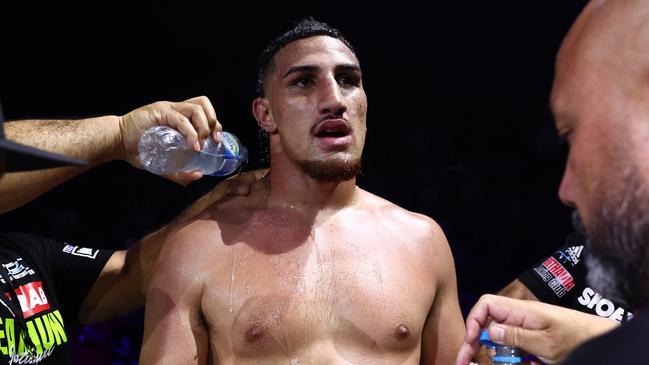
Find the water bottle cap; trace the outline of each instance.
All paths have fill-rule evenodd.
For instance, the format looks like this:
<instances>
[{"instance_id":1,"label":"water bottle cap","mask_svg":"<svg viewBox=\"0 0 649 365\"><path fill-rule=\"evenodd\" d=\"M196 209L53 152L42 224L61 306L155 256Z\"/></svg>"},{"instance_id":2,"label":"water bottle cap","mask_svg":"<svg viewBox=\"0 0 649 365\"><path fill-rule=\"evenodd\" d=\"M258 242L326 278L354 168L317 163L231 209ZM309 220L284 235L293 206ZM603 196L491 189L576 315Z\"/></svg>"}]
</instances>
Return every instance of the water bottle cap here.
<instances>
[{"instance_id":1,"label":"water bottle cap","mask_svg":"<svg viewBox=\"0 0 649 365\"><path fill-rule=\"evenodd\" d=\"M483 329L480 334L480 338L479 340L481 344L485 346L490 348L494 348L498 345L491 341L489 337L488 331L487 329Z\"/></svg>"},{"instance_id":2,"label":"water bottle cap","mask_svg":"<svg viewBox=\"0 0 649 365\"><path fill-rule=\"evenodd\" d=\"M521 363L523 359L519 356L502 356L496 355L491 357L493 363L506 363L508 364ZM484 329L480 331L480 336L479 340L481 344L489 348L494 349L503 345L499 345L491 341L489 337L488 330Z\"/></svg>"},{"instance_id":3,"label":"water bottle cap","mask_svg":"<svg viewBox=\"0 0 649 365\"><path fill-rule=\"evenodd\" d=\"M222 158L223 163L221 167L217 170L207 174L211 176L225 176L235 172L238 169L243 168L243 165L247 162L248 156L248 151L240 142L236 136L228 132L222 131L221 136L221 142L219 145L219 153L223 154L218 158Z\"/></svg>"}]
</instances>

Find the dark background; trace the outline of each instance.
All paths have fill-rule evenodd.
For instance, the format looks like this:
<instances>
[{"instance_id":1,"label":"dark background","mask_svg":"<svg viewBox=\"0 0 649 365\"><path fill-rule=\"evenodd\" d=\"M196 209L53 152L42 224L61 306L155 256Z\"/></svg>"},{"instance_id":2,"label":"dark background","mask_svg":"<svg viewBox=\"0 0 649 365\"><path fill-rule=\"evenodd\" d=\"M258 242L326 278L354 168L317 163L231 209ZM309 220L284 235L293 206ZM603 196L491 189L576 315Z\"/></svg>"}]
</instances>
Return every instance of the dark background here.
<instances>
[{"instance_id":1,"label":"dark background","mask_svg":"<svg viewBox=\"0 0 649 365\"><path fill-rule=\"evenodd\" d=\"M89 2L83 4L62 2L5 4L0 7L0 95L7 119L77 117L124 113L157 100L179 101L198 95L209 96L225 129L236 134L250 150L252 167L262 166L258 129L250 111L255 88L256 58L262 48L295 21L311 15L340 29L355 46L362 66L369 101L368 134L359 186L408 209L433 217L444 229L454 254L461 302L465 312L481 293L497 291L525 268L560 245L570 230L569 209L561 205L556 194L567 150L556 138L548 105L555 56L562 38L586 1L487 1L428 1L426 5L406 2L316 2L259 4L239 2L226 5L193 1ZM220 180L208 177L185 188L132 168L124 162L112 162L83 174L17 210L0 216L0 230L29 231L94 247L125 248L164 223ZM95 363L127 364L137 358L141 333L141 311L120 321L92 327L74 327L77 362L93 357Z\"/></svg>"}]
</instances>

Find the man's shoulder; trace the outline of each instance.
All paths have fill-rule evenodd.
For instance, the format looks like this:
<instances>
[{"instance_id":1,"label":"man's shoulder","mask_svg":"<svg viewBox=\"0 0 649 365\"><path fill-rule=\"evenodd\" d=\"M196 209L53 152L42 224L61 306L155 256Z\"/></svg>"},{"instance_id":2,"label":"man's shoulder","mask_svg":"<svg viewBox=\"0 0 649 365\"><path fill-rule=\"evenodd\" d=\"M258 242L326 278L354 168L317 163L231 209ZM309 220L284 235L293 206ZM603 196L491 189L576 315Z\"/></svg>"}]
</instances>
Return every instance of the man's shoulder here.
<instances>
[{"instance_id":1,"label":"man's shoulder","mask_svg":"<svg viewBox=\"0 0 649 365\"><path fill-rule=\"evenodd\" d=\"M251 211L254 210L254 199L248 196L227 196L215 201L207 202L203 202L201 206L192 207L193 211L180 217L173 225L178 229L194 231L204 229L212 229L214 224L225 223L230 223L241 220L245 217L249 216Z\"/></svg>"},{"instance_id":2,"label":"man's shoulder","mask_svg":"<svg viewBox=\"0 0 649 365\"><path fill-rule=\"evenodd\" d=\"M423 235L427 237L443 235L442 229L434 219L426 215L411 211L396 204L386 199L361 189L364 207L380 220L380 222L394 229L407 231L412 234Z\"/></svg>"},{"instance_id":3,"label":"man's shoulder","mask_svg":"<svg viewBox=\"0 0 649 365\"><path fill-rule=\"evenodd\" d=\"M198 258L220 247L220 226L218 222L212 219L210 209L206 209L192 217L182 220L176 221L168 225L165 230L162 247L159 256L158 261L172 263L188 263L195 264Z\"/></svg>"}]
</instances>

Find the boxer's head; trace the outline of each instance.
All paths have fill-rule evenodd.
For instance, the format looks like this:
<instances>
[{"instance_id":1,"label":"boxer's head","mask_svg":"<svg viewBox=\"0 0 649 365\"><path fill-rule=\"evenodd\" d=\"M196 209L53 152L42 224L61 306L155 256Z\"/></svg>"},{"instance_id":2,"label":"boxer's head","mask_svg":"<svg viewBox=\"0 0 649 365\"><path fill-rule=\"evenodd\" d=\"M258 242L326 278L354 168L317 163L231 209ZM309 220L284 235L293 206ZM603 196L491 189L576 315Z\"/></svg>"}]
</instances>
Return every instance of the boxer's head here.
<instances>
[{"instance_id":1,"label":"boxer's head","mask_svg":"<svg viewBox=\"0 0 649 365\"><path fill-rule=\"evenodd\" d=\"M359 173L362 149L364 145L366 128L367 99L363 88L360 64L351 46L335 28L308 18L299 23L295 27L276 39L261 55L259 69L259 96L253 103L253 112L261 127L270 134L271 152L271 163L280 159L296 165L305 173L315 179L329 181L340 181L352 179Z\"/></svg>"}]
</instances>

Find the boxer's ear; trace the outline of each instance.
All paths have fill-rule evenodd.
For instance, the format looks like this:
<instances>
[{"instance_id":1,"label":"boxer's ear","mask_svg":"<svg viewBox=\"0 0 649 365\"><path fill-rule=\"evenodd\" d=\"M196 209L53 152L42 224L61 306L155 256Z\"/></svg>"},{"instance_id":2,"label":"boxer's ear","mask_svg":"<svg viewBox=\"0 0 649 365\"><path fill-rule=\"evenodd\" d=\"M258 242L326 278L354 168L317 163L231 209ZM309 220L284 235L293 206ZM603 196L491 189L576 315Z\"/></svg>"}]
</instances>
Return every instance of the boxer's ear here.
<instances>
[{"instance_id":1,"label":"boxer's ear","mask_svg":"<svg viewBox=\"0 0 649 365\"><path fill-rule=\"evenodd\" d=\"M258 97L253 101L252 108L252 112L260 127L266 131L270 134L275 134L277 131L277 126L274 120L269 100L263 97Z\"/></svg>"}]
</instances>

